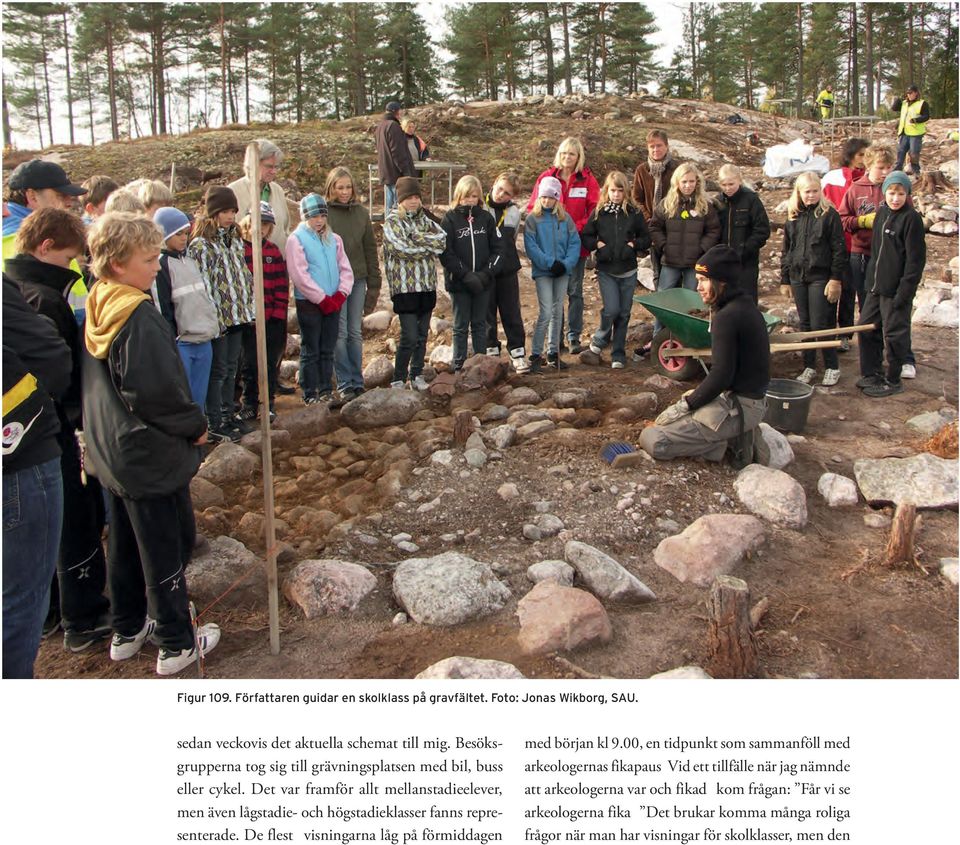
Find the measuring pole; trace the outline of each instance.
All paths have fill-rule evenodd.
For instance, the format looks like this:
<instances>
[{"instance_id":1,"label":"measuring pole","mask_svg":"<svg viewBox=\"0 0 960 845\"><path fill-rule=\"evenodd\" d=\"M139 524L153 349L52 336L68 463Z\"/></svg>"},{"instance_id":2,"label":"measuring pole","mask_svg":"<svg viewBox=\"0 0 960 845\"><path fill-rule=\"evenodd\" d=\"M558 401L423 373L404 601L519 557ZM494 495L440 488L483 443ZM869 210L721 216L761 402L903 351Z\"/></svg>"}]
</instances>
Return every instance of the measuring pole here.
<instances>
[{"instance_id":1,"label":"measuring pole","mask_svg":"<svg viewBox=\"0 0 960 845\"><path fill-rule=\"evenodd\" d=\"M176 165L174 161L171 165L170 176L170 181L169 188L170 192L175 194L176 190Z\"/></svg>"},{"instance_id":2,"label":"measuring pole","mask_svg":"<svg viewBox=\"0 0 960 845\"><path fill-rule=\"evenodd\" d=\"M262 246L262 227L260 211L260 150L258 142L251 142L247 147L244 168L246 177L250 184L251 198L250 209L254 288L256 315L256 331L260 421L262 434L261 451L264 497L264 520L266 555L270 644L271 654L278 655L280 650L278 584L271 440L269 413L268 368L272 364L267 361Z\"/></svg>"}]
</instances>

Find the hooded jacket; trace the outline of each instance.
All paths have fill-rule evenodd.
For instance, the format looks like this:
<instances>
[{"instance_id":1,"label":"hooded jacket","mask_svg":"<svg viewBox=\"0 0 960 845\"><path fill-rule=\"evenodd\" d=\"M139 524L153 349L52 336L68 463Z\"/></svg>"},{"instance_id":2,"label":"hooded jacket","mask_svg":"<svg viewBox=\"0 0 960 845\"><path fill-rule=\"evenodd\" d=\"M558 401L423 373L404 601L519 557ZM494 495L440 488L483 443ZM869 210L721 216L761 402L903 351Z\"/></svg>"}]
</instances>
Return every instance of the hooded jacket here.
<instances>
[{"instance_id":1,"label":"hooded jacket","mask_svg":"<svg viewBox=\"0 0 960 845\"><path fill-rule=\"evenodd\" d=\"M500 257L500 236L493 216L481 206L461 206L450 209L444 216L440 224L447 237L446 248L440 258L444 271L445 288L450 293L468 291L464 279L468 273L485 274L485 287L489 287L498 268Z\"/></svg>"},{"instance_id":2,"label":"hooded jacket","mask_svg":"<svg viewBox=\"0 0 960 845\"><path fill-rule=\"evenodd\" d=\"M365 298L364 313L371 311L378 300L382 284L375 236L370 216L366 209L355 200L345 204L334 200L328 200L328 225L332 231L341 237L346 254L352 268L355 280L365 278L367 287Z\"/></svg>"},{"instance_id":3,"label":"hooded jacket","mask_svg":"<svg viewBox=\"0 0 960 845\"><path fill-rule=\"evenodd\" d=\"M806 284L834 279L843 280L845 267L848 262L839 215L835 209L829 208L819 216L815 216L815 207L802 207L796 218L785 222L781 263L781 284L788 285L794 282Z\"/></svg>"},{"instance_id":4,"label":"hooded jacket","mask_svg":"<svg viewBox=\"0 0 960 845\"><path fill-rule=\"evenodd\" d=\"M900 304L912 300L921 279L926 259L925 233L922 217L913 207L905 206L893 212L884 204L877 213L874 224L870 260L866 271L865 286L868 293L895 298Z\"/></svg>"},{"instance_id":5,"label":"hooded jacket","mask_svg":"<svg viewBox=\"0 0 960 845\"><path fill-rule=\"evenodd\" d=\"M252 275L246 265L242 240L235 226L225 229L220 229L213 238L195 237L187 246L187 255L195 261L207 286L210 297L218 311L219 326L221 333L230 328L254 322L255 316Z\"/></svg>"},{"instance_id":6,"label":"hooded jacket","mask_svg":"<svg viewBox=\"0 0 960 845\"><path fill-rule=\"evenodd\" d=\"M504 276L516 273L522 268L516 244L516 239L520 224L521 217L519 209L511 200L504 204L494 203L488 193L484 203L484 208L493 216L500 235L500 250L501 258L496 268L496 276Z\"/></svg>"},{"instance_id":7,"label":"hooded jacket","mask_svg":"<svg viewBox=\"0 0 960 845\"><path fill-rule=\"evenodd\" d=\"M619 207L614 211L601 209L599 215L591 215L581 234L583 248L590 252L596 250L597 269L616 276L636 269L638 256L648 250L651 244L651 237L641 212L631 205L626 213ZM605 242L602 248L596 247L599 241ZM628 241L634 242L632 247L628 245Z\"/></svg>"},{"instance_id":8,"label":"hooded jacket","mask_svg":"<svg viewBox=\"0 0 960 845\"><path fill-rule=\"evenodd\" d=\"M842 227L846 237L850 239L848 249L853 254L870 254L873 228L861 228L858 218L878 211L883 203L882 183L875 183L865 174L850 186L838 207Z\"/></svg>"},{"instance_id":9,"label":"hooded jacket","mask_svg":"<svg viewBox=\"0 0 960 845\"><path fill-rule=\"evenodd\" d=\"M526 253L532 264L531 274L533 278L544 277L552 277L551 266L556 260L563 263L567 273L571 273L579 260L581 251L581 242L575 226L568 214L562 222L552 209L543 209L542 215L528 214L524 227L524 244Z\"/></svg>"},{"instance_id":10,"label":"hooded jacket","mask_svg":"<svg viewBox=\"0 0 960 845\"><path fill-rule=\"evenodd\" d=\"M115 494L132 500L171 494L187 485L201 464L200 448L193 443L207 430L203 411L192 401L189 383L167 323L145 293L129 286L102 279L90 293L84 339L83 366L84 391L83 402L87 448L94 475Z\"/></svg>"},{"instance_id":11,"label":"hooded jacket","mask_svg":"<svg viewBox=\"0 0 960 845\"><path fill-rule=\"evenodd\" d=\"M199 344L210 341L219 336L218 313L195 261L185 254L163 248L159 260L160 268L155 281L158 303L161 312L170 325L175 337L182 342Z\"/></svg>"},{"instance_id":12,"label":"hooded jacket","mask_svg":"<svg viewBox=\"0 0 960 845\"><path fill-rule=\"evenodd\" d=\"M572 220L579 236L594 211L599 200L600 192L599 184L589 168L585 166L580 170L575 172L567 182L560 174L560 168L552 167L540 174L534 186L527 207L528 216L532 210L537 198L539 184L545 177L552 176L560 181L562 188L561 200L566 211ZM587 250L582 248L579 256L584 257L589 254Z\"/></svg>"},{"instance_id":13,"label":"hooded jacket","mask_svg":"<svg viewBox=\"0 0 960 845\"><path fill-rule=\"evenodd\" d=\"M721 192L717 202L720 231L719 243L728 245L734 249L744 264L755 263L759 258L760 251L770 237L771 231L768 217L760 198L755 192L741 186L731 198Z\"/></svg>"},{"instance_id":14,"label":"hooded jacket","mask_svg":"<svg viewBox=\"0 0 960 845\"><path fill-rule=\"evenodd\" d=\"M662 200L649 222L652 241L661 257L661 263L672 267L693 268L700 256L719 242L720 224L716 209L710 203L705 215L697 214L691 201L682 199L676 216L667 218Z\"/></svg>"}]
</instances>

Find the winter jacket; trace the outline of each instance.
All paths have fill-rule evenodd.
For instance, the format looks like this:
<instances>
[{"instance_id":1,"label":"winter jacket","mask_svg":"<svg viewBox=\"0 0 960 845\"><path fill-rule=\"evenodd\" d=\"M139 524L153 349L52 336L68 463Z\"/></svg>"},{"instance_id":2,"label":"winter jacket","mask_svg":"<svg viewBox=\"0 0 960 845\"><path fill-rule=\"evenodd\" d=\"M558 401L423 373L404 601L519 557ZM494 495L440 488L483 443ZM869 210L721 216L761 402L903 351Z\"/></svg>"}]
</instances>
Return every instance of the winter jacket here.
<instances>
[{"instance_id":1,"label":"winter jacket","mask_svg":"<svg viewBox=\"0 0 960 845\"><path fill-rule=\"evenodd\" d=\"M493 216L500 234L500 248L501 258L496 267L496 276L504 276L516 273L522 268L516 244L516 239L521 217L519 208L510 200L505 204L497 204L487 195L484 202L484 208Z\"/></svg>"},{"instance_id":2,"label":"winter jacket","mask_svg":"<svg viewBox=\"0 0 960 845\"><path fill-rule=\"evenodd\" d=\"M848 261L838 212L831 208L818 217L814 215L815 206L802 208L796 218L785 222L781 262L781 285L788 285L793 282L807 284L832 279L843 280L845 268Z\"/></svg>"},{"instance_id":3,"label":"winter jacket","mask_svg":"<svg viewBox=\"0 0 960 845\"><path fill-rule=\"evenodd\" d=\"M199 344L213 340L220 335L217 309L212 300L196 262L185 253L163 249L160 256L160 268L155 282L160 310L170 326L175 337L182 342Z\"/></svg>"},{"instance_id":4,"label":"winter jacket","mask_svg":"<svg viewBox=\"0 0 960 845\"><path fill-rule=\"evenodd\" d=\"M408 148L413 162L421 161L425 161L429 159L429 149L426 143L418 135L405 133Z\"/></svg>"},{"instance_id":5,"label":"winter jacket","mask_svg":"<svg viewBox=\"0 0 960 845\"><path fill-rule=\"evenodd\" d=\"M340 292L346 297L352 291L354 276L340 236L328 229L326 241L303 222L294 231L288 241L288 271L294 286L295 299L306 300L318 306L326 298Z\"/></svg>"},{"instance_id":6,"label":"winter jacket","mask_svg":"<svg viewBox=\"0 0 960 845\"><path fill-rule=\"evenodd\" d=\"M187 248L187 255L197 263L211 299L217 308L220 333L229 328L253 322L255 317L252 275L245 262L243 243L235 227L220 230L212 239L198 237L191 240Z\"/></svg>"},{"instance_id":7,"label":"winter jacket","mask_svg":"<svg viewBox=\"0 0 960 845\"><path fill-rule=\"evenodd\" d=\"M500 236L493 216L481 206L458 206L449 210L442 219L440 224L447 236L446 248L440 257L444 272L445 289L450 293L468 291L463 279L469 273L479 273L484 279L484 286L489 287L499 266L500 258Z\"/></svg>"},{"instance_id":8,"label":"winter jacket","mask_svg":"<svg viewBox=\"0 0 960 845\"><path fill-rule=\"evenodd\" d=\"M262 253L265 319L286 321L289 302L289 281L287 267L283 255L275 244L266 239L262 239ZM253 274L253 246L251 242L244 240L244 253L247 266Z\"/></svg>"},{"instance_id":9,"label":"winter jacket","mask_svg":"<svg viewBox=\"0 0 960 845\"><path fill-rule=\"evenodd\" d=\"M93 474L114 494L135 500L166 495L185 487L196 472L201 460L200 448L193 443L207 430L203 410L192 401L190 388L177 348L164 318L146 294L134 288L102 279L90 293L84 341L83 366L84 393L83 404L87 448Z\"/></svg>"},{"instance_id":10,"label":"winter jacket","mask_svg":"<svg viewBox=\"0 0 960 845\"><path fill-rule=\"evenodd\" d=\"M422 209L412 214L397 208L392 211L383 226L383 244L384 272L396 312L400 313L407 299L415 300L425 293L435 294L437 283L436 259L446 250L447 236L445 229Z\"/></svg>"},{"instance_id":11,"label":"winter jacket","mask_svg":"<svg viewBox=\"0 0 960 845\"><path fill-rule=\"evenodd\" d=\"M403 131L395 114L387 111L375 130L375 139L380 180L385 185L394 185L401 176L417 176L407 143L407 136Z\"/></svg>"},{"instance_id":12,"label":"winter jacket","mask_svg":"<svg viewBox=\"0 0 960 845\"><path fill-rule=\"evenodd\" d=\"M2 344L3 430L3 450L2 473L14 473L60 457L61 449L57 441L62 426L53 400L62 396L71 384L72 358L70 349L49 319L36 312L26 301L18 284L4 272L2 304L3 330Z\"/></svg>"},{"instance_id":13,"label":"winter jacket","mask_svg":"<svg viewBox=\"0 0 960 845\"><path fill-rule=\"evenodd\" d=\"M23 297L34 310L53 321L58 333L70 350L72 361L69 387L56 401L57 410L64 431L72 432L81 426L81 360L82 332L67 301L67 295L78 277L73 270L41 261L28 254L19 254L7 261L4 273L19 284Z\"/></svg>"},{"instance_id":14,"label":"winter jacket","mask_svg":"<svg viewBox=\"0 0 960 845\"><path fill-rule=\"evenodd\" d=\"M769 238L771 231L768 217L761 201L756 193L742 186L731 198L722 193L717 201L718 217L720 224L720 244L728 245L735 250L744 264L754 263L758 260L760 251Z\"/></svg>"},{"instance_id":15,"label":"winter jacket","mask_svg":"<svg viewBox=\"0 0 960 845\"><path fill-rule=\"evenodd\" d=\"M925 232L922 217L913 207L905 206L894 212L885 204L878 210L874 225L870 259L866 271L865 286L868 293L895 298L896 304L901 305L912 301L922 276L926 258Z\"/></svg>"},{"instance_id":16,"label":"winter jacket","mask_svg":"<svg viewBox=\"0 0 960 845\"><path fill-rule=\"evenodd\" d=\"M275 218L274 226L270 236L269 240L278 246L284 257L286 253L286 242L289 236L291 225L289 210L284 189L276 182L270 182L269 187L269 196L266 200L271 207ZM251 204L253 198L249 179L243 177L228 185L234 192L237 198L238 208L237 221L250 212ZM263 198L262 193L257 198L258 202Z\"/></svg>"},{"instance_id":17,"label":"winter jacket","mask_svg":"<svg viewBox=\"0 0 960 845\"><path fill-rule=\"evenodd\" d=\"M839 211L844 197L853 183L862 178L865 172L863 169L854 169L847 167L842 167L830 171L824 175L821 181L823 195L831 205ZM844 237L847 251L851 252L851 234L845 230Z\"/></svg>"},{"instance_id":18,"label":"winter jacket","mask_svg":"<svg viewBox=\"0 0 960 845\"><path fill-rule=\"evenodd\" d=\"M524 244L526 253L531 262L533 278L544 277L552 277L551 267L556 260L563 263L568 274L572 272L579 260L581 251L581 242L575 226L569 215L561 221L551 209L543 209L542 215L530 214L526 218L524 228Z\"/></svg>"},{"instance_id":19,"label":"winter jacket","mask_svg":"<svg viewBox=\"0 0 960 845\"><path fill-rule=\"evenodd\" d=\"M709 249L718 243L720 235L720 224L716 209L709 203L706 215L699 214L694 210L692 202L682 199L677 215L667 218L662 201L650 221L650 233L653 244L660 255L662 264L679 268L692 268L700 257Z\"/></svg>"},{"instance_id":20,"label":"winter jacket","mask_svg":"<svg viewBox=\"0 0 960 845\"><path fill-rule=\"evenodd\" d=\"M647 161L643 161L635 170L631 194L632 201L642 212L647 223L649 224L653 216L656 206L654 199L656 186ZM661 200L667 194L672 176L679 163L671 159L666 165L661 178Z\"/></svg>"},{"instance_id":21,"label":"winter jacket","mask_svg":"<svg viewBox=\"0 0 960 845\"><path fill-rule=\"evenodd\" d=\"M844 234L851 239L847 250L853 254L870 254L873 228L861 228L859 218L877 212L883 203L882 183L873 183L868 176L864 175L850 186L838 208ZM908 196L908 205L912 204Z\"/></svg>"},{"instance_id":22,"label":"winter jacket","mask_svg":"<svg viewBox=\"0 0 960 845\"><path fill-rule=\"evenodd\" d=\"M364 312L368 313L374 308L379 297L381 286L381 275L373 226L368 212L363 206L356 202L345 204L335 201L328 201L328 224L331 230L341 237L347 256L352 268L355 280L366 279L367 290L365 299Z\"/></svg>"},{"instance_id":23,"label":"winter jacket","mask_svg":"<svg viewBox=\"0 0 960 845\"><path fill-rule=\"evenodd\" d=\"M648 250L651 244L651 238L642 214L638 209L630 206L625 214L619 206L615 211L601 210L599 216L592 214L581 234L583 248L590 252L596 250L597 270L614 275L620 275L637 269L637 256ZM599 241L605 242L602 248L596 247ZM633 241L633 247L627 244Z\"/></svg>"},{"instance_id":24,"label":"winter jacket","mask_svg":"<svg viewBox=\"0 0 960 845\"><path fill-rule=\"evenodd\" d=\"M537 179L527 206L528 217L537 199L539 182L545 177L552 176L558 179L562 186L562 202L567 213L572 219L578 234L581 232L594 211L599 200L600 188L596 179L588 167L584 166L582 170L575 172L567 182L561 177L559 168L553 167L543 172ZM589 254L586 249L582 249L581 258Z\"/></svg>"}]
</instances>

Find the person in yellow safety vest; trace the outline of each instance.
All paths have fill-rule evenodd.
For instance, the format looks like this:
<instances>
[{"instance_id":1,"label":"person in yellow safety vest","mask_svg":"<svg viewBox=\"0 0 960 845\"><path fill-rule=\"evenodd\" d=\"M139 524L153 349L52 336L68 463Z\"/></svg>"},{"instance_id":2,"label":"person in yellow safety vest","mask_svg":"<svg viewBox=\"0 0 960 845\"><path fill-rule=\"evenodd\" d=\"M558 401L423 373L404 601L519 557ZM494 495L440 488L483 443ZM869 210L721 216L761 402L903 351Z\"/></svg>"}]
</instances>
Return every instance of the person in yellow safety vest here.
<instances>
[{"instance_id":1,"label":"person in yellow safety vest","mask_svg":"<svg viewBox=\"0 0 960 845\"><path fill-rule=\"evenodd\" d=\"M902 170L908 151L914 176L920 174L920 154L926 129L926 124L930 117L928 104L920 96L919 88L915 85L909 85L904 98L895 100L893 104L894 113L899 111L899 122L897 130L898 140L897 159L893 170Z\"/></svg>"},{"instance_id":2,"label":"person in yellow safety vest","mask_svg":"<svg viewBox=\"0 0 960 845\"><path fill-rule=\"evenodd\" d=\"M24 219L35 210L50 207L72 210L76 198L86 194L88 190L71 182L64 169L54 162L32 159L17 166L11 175L8 184L7 207L10 215L3 217L1 270L7 259L16 254L15 237ZM71 288L67 298L79 325L85 316L87 289L78 263L74 260L69 267L81 276Z\"/></svg>"},{"instance_id":3,"label":"person in yellow safety vest","mask_svg":"<svg viewBox=\"0 0 960 845\"><path fill-rule=\"evenodd\" d=\"M823 90L817 96L816 103L820 108L821 119L828 119L833 116L834 102L833 88L831 84L827 84Z\"/></svg>"}]
</instances>

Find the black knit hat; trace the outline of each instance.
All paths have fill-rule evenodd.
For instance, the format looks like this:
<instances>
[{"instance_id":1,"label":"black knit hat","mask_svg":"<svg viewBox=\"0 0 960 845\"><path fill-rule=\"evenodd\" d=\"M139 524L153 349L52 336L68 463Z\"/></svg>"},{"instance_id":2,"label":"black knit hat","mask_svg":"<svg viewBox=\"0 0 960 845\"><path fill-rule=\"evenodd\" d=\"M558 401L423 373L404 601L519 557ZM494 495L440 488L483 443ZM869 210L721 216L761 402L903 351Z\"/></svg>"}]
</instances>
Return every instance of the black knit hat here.
<instances>
[{"instance_id":1,"label":"black knit hat","mask_svg":"<svg viewBox=\"0 0 960 845\"><path fill-rule=\"evenodd\" d=\"M719 245L711 248L698 260L695 266L696 273L704 275L717 282L725 284L728 288L738 285L742 269L742 264L735 250L725 245Z\"/></svg>"},{"instance_id":2,"label":"black knit hat","mask_svg":"<svg viewBox=\"0 0 960 845\"><path fill-rule=\"evenodd\" d=\"M207 217L212 218L222 212L230 210L238 212L238 204L236 196L233 190L225 186L211 186L208 190L205 197L205 209Z\"/></svg>"},{"instance_id":3,"label":"black knit hat","mask_svg":"<svg viewBox=\"0 0 960 845\"><path fill-rule=\"evenodd\" d=\"M397 181L396 185L397 201L401 202L405 199L411 196L421 196L421 191L419 179L412 177L400 177Z\"/></svg>"}]
</instances>

